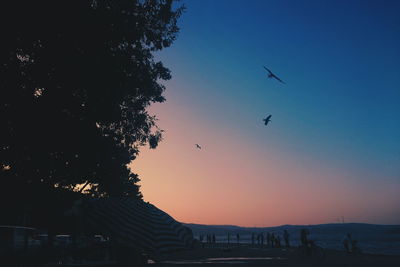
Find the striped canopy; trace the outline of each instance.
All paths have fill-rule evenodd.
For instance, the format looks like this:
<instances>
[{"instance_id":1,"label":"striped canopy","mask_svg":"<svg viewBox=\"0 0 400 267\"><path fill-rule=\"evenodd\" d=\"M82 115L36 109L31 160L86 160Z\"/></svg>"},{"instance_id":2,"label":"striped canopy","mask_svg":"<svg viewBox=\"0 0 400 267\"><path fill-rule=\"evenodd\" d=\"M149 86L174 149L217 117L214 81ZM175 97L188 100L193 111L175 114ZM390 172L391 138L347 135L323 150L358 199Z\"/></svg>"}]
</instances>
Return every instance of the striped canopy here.
<instances>
[{"instance_id":1,"label":"striped canopy","mask_svg":"<svg viewBox=\"0 0 400 267\"><path fill-rule=\"evenodd\" d=\"M103 199L96 199L85 201L83 207L83 217L85 224L98 233L108 236L115 240L122 242L127 243L133 247L137 247L150 254L157 253L164 253L186 249L190 248L193 244L194 239L191 230L175 220L166 213L152 205L141 200L137 200L129 198L105 198Z\"/></svg>"}]
</instances>

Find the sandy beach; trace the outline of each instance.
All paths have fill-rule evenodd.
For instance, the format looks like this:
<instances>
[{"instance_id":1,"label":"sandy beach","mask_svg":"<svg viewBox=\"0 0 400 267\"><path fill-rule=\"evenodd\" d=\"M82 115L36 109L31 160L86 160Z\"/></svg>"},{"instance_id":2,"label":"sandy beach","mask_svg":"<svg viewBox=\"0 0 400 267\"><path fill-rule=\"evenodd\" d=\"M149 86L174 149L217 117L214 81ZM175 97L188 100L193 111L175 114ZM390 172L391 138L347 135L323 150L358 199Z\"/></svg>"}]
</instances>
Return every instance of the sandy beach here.
<instances>
[{"instance_id":1,"label":"sandy beach","mask_svg":"<svg viewBox=\"0 0 400 267\"><path fill-rule=\"evenodd\" d=\"M153 263L157 266L174 266L178 265L182 266L199 265L224 266L234 265L235 266L322 266L361 266L365 267L374 266L400 266L400 255L376 255L368 254L352 255L341 251L329 250L325 250L325 258L321 259L310 257L305 257L300 254L297 248L262 248L240 247L233 247L229 249L213 248L200 248L188 251L184 251L175 253L163 258L159 262Z\"/></svg>"}]
</instances>

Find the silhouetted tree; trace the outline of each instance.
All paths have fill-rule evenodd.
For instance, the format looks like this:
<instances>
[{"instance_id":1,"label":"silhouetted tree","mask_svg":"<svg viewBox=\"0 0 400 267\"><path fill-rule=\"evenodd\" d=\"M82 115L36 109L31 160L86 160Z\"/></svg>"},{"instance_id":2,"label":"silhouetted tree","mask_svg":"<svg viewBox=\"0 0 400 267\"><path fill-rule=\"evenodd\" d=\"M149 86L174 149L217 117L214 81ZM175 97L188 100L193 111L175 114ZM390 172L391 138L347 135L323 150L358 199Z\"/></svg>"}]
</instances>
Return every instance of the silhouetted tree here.
<instances>
[{"instance_id":1,"label":"silhouetted tree","mask_svg":"<svg viewBox=\"0 0 400 267\"><path fill-rule=\"evenodd\" d=\"M35 193L58 188L69 190L89 190L93 196L126 196L141 197L138 185L139 178L126 165L137 157L139 147L148 144L154 149L163 136L155 123L156 119L145 110L151 103L164 101L162 94L165 88L160 82L171 78L170 71L154 58L153 53L171 45L178 33L177 21L183 10L183 6L177 8L172 0L81 0L77 1L25 1L14 16L16 23L12 30L3 33L2 38L5 47L2 52L3 56L0 68L1 85L0 107L2 128L0 141L1 193L9 192L15 198L30 198L41 197ZM78 185L86 185L83 189Z\"/></svg>"}]
</instances>

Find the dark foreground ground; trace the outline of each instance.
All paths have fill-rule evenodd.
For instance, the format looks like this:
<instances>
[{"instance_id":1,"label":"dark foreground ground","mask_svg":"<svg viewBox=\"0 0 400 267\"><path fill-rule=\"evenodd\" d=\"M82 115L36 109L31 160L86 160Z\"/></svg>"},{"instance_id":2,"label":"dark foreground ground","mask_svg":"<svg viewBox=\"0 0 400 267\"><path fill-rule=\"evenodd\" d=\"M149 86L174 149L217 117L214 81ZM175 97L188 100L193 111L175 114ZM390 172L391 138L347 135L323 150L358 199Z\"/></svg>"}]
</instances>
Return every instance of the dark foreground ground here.
<instances>
[{"instance_id":1,"label":"dark foreground ground","mask_svg":"<svg viewBox=\"0 0 400 267\"><path fill-rule=\"evenodd\" d=\"M374 255L368 254L352 255L341 251L325 250L325 257L304 256L297 248L262 248L238 247L229 249L213 248L199 248L194 250L175 253L161 259L157 262L150 265L157 266L193 266L206 265L211 267L226 266L268 266L272 267L277 266L352 266L373 267L400 266L400 255L393 256L383 255Z\"/></svg>"}]
</instances>

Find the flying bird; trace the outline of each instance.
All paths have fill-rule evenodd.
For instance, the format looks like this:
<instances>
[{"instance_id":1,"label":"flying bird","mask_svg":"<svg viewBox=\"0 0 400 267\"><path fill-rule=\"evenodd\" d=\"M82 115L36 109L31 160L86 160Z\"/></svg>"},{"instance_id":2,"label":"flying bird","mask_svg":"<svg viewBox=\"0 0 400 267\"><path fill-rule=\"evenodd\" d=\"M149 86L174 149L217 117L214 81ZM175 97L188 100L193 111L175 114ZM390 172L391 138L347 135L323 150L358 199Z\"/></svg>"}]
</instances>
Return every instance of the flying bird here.
<instances>
[{"instance_id":1,"label":"flying bird","mask_svg":"<svg viewBox=\"0 0 400 267\"><path fill-rule=\"evenodd\" d=\"M268 78L274 78L280 82L284 84L286 83L284 82L278 77L270 70L264 66L263 65L264 69L268 72Z\"/></svg>"},{"instance_id":2,"label":"flying bird","mask_svg":"<svg viewBox=\"0 0 400 267\"><path fill-rule=\"evenodd\" d=\"M268 116L264 119L263 120L265 125L267 125L271 120L271 116L273 115L270 115Z\"/></svg>"},{"instance_id":3,"label":"flying bird","mask_svg":"<svg viewBox=\"0 0 400 267\"><path fill-rule=\"evenodd\" d=\"M199 144L195 144L196 146L196 148L201 149L201 146Z\"/></svg>"}]
</instances>

